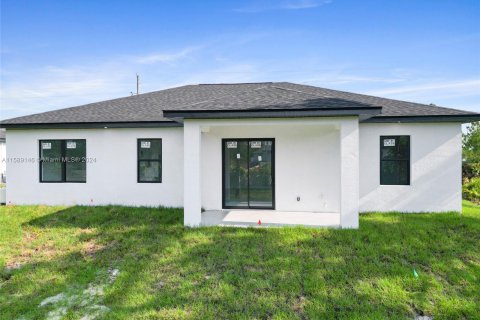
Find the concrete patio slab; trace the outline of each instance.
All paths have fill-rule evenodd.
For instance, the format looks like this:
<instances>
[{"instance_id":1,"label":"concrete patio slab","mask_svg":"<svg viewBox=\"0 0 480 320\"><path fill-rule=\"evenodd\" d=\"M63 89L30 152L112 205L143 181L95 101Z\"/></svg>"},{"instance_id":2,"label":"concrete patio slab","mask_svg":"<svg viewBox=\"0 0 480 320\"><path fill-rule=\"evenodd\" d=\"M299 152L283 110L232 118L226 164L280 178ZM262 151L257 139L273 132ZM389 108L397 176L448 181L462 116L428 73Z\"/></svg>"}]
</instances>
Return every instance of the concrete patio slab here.
<instances>
[{"instance_id":1,"label":"concrete patio slab","mask_svg":"<svg viewBox=\"0 0 480 320\"><path fill-rule=\"evenodd\" d=\"M252 209L246 210L234 209L236 210L209 210L202 213L201 222L201 226L226 226L249 227L269 227L292 226L325 227L331 227L336 228L340 227L340 213L308 212L297 212L266 210L256 210ZM261 224L257 224L260 219Z\"/></svg>"}]
</instances>

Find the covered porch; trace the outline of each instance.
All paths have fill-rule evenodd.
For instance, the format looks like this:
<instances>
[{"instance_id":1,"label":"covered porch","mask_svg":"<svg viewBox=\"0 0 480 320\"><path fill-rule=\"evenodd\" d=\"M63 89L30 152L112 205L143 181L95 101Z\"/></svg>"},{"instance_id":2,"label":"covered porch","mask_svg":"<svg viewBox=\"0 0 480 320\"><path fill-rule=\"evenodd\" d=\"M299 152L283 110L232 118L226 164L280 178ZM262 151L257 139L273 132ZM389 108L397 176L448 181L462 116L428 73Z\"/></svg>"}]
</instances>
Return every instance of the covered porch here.
<instances>
[{"instance_id":1,"label":"covered porch","mask_svg":"<svg viewBox=\"0 0 480 320\"><path fill-rule=\"evenodd\" d=\"M293 226L357 228L359 203L359 144L358 117L321 117L315 118L273 119L184 119L184 222L186 226L258 226L259 219L262 226Z\"/></svg>"}]
</instances>

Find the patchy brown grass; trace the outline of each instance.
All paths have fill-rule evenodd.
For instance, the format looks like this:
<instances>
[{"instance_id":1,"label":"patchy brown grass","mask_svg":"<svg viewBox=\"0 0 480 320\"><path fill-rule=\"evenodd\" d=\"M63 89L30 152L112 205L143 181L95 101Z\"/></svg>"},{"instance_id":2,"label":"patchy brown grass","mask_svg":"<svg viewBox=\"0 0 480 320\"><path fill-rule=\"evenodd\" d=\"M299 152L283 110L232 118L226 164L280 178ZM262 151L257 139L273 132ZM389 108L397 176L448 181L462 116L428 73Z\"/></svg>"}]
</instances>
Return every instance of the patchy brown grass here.
<instances>
[{"instance_id":1,"label":"patchy brown grass","mask_svg":"<svg viewBox=\"0 0 480 320\"><path fill-rule=\"evenodd\" d=\"M106 250L109 250L116 246L117 242L115 241L110 242L106 244L99 243L94 239L90 239L87 241L83 242L81 252L84 257L95 258L97 255Z\"/></svg>"},{"instance_id":2,"label":"patchy brown grass","mask_svg":"<svg viewBox=\"0 0 480 320\"><path fill-rule=\"evenodd\" d=\"M105 247L104 245L96 243L96 241L92 239L83 243L83 245L81 251L81 252L84 257L88 257L93 258L97 253L98 252L104 249Z\"/></svg>"},{"instance_id":3,"label":"patchy brown grass","mask_svg":"<svg viewBox=\"0 0 480 320\"><path fill-rule=\"evenodd\" d=\"M77 229L74 234L75 236L84 235L90 235L96 232L97 231L93 228L79 228L81 229Z\"/></svg>"},{"instance_id":4,"label":"patchy brown grass","mask_svg":"<svg viewBox=\"0 0 480 320\"><path fill-rule=\"evenodd\" d=\"M306 298L302 295L296 298L292 307L293 311L298 314L303 314L306 302Z\"/></svg>"},{"instance_id":5,"label":"patchy brown grass","mask_svg":"<svg viewBox=\"0 0 480 320\"><path fill-rule=\"evenodd\" d=\"M37 239L38 238L38 234L32 231L28 232L27 230L24 234L23 239L24 242L31 242Z\"/></svg>"}]
</instances>

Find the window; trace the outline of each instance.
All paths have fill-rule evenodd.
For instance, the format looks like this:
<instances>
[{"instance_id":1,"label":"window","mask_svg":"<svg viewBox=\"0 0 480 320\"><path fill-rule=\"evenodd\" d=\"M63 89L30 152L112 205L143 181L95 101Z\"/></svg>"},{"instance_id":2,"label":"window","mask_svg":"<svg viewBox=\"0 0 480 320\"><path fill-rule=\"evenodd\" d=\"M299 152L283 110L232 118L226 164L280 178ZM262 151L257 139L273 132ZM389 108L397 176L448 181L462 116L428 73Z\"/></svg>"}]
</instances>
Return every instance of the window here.
<instances>
[{"instance_id":1,"label":"window","mask_svg":"<svg viewBox=\"0 0 480 320\"><path fill-rule=\"evenodd\" d=\"M410 185L410 136L380 136L380 185Z\"/></svg>"},{"instance_id":2,"label":"window","mask_svg":"<svg viewBox=\"0 0 480 320\"><path fill-rule=\"evenodd\" d=\"M138 139L138 162L137 167L138 177L137 181L140 183L161 183L162 177L162 139Z\"/></svg>"},{"instance_id":3,"label":"window","mask_svg":"<svg viewBox=\"0 0 480 320\"><path fill-rule=\"evenodd\" d=\"M39 140L40 156L40 182L86 182L86 140Z\"/></svg>"}]
</instances>

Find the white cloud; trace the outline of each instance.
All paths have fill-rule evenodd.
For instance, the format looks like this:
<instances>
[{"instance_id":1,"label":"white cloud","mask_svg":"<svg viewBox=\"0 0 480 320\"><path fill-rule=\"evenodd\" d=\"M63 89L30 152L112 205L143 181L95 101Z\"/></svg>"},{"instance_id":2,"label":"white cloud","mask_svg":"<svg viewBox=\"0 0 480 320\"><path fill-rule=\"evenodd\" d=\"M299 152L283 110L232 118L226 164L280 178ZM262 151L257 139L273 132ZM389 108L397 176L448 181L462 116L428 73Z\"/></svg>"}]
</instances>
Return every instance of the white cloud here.
<instances>
[{"instance_id":1,"label":"white cloud","mask_svg":"<svg viewBox=\"0 0 480 320\"><path fill-rule=\"evenodd\" d=\"M238 58L236 51L247 43L268 37L270 32L224 35L196 46L192 45L167 52L148 52L137 55L111 57L102 61L91 61L87 64L79 65L49 66L38 68L0 68L2 84L0 88L0 118L4 119L18 116L126 96L135 90L135 73L139 73L141 77L140 93L187 84L204 83L278 81L287 81L312 84L318 86L393 98L462 108L478 106L480 95L480 79L472 78L444 81L425 77L421 70L362 70L350 65L326 65L315 60L290 61L286 62L273 60L250 60ZM297 5L308 5L308 1L296 1ZM281 64L281 69L275 69Z\"/></svg>"},{"instance_id":2,"label":"white cloud","mask_svg":"<svg viewBox=\"0 0 480 320\"><path fill-rule=\"evenodd\" d=\"M174 62L185 58L194 51L199 49L199 47L188 47L177 52L169 53L159 53L149 54L144 56L140 56L135 58L135 62L141 64L152 64L159 63Z\"/></svg>"},{"instance_id":3,"label":"white cloud","mask_svg":"<svg viewBox=\"0 0 480 320\"><path fill-rule=\"evenodd\" d=\"M177 85L208 83L220 83L243 82L255 82L262 77L262 73L254 64L244 63L235 63L227 65L221 67L194 72L186 77L184 81L176 84Z\"/></svg>"},{"instance_id":4,"label":"white cloud","mask_svg":"<svg viewBox=\"0 0 480 320\"><path fill-rule=\"evenodd\" d=\"M169 63L170 68L176 67L173 63L181 60L200 48L191 46L172 53L153 53L137 56L119 56L99 62L83 65L57 66L49 66L19 70L1 68L2 83L0 90L0 118L4 119L24 115L114 98L128 96L130 92L135 91L135 75L138 71L141 75L155 74L157 68L152 66L159 62ZM144 78L141 76L141 92L146 92L148 85L143 83ZM169 85L165 81L163 86L158 86L159 81L155 83L155 91ZM161 65L164 71L165 65Z\"/></svg>"},{"instance_id":5,"label":"white cloud","mask_svg":"<svg viewBox=\"0 0 480 320\"><path fill-rule=\"evenodd\" d=\"M375 94L399 94L421 92L436 90L453 90L466 92L470 91L477 94L480 92L480 79L467 79L469 80L453 81L443 82L429 83L420 85L412 86L405 86L393 88L388 88L383 90L375 91Z\"/></svg>"},{"instance_id":6,"label":"white cloud","mask_svg":"<svg viewBox=\"0 0 480 320\"><path fill-rule=\"evenodd\" d=\"M31 70L27 73L14 74L9 76L9 81L4 81L0 90L1 118L5 118L32 113L41 112L57 108L61 108L114 97L120 94L125 97L128 93L127 89L122 83L127 75L123 72L119 72L118 66L109 63L104 65L88 66L77 66L63 67L49 66ZM133 79L131 88L134 88Z\"/></svg>"},{"instance_id":7,"label":"white cloud","mask_svg":"<svg viewBox=\"0 0 480 320\"><path fill-rule=\"evenodd\" d=\"M372 90L369 94L381 96L415 97L427 95L433 97L452 98L450 97L473 95L479 95L480 91L480 79L466 79L462 80L435 82L420 83L416 85L412 85L396 87L392 87L379 90Z\"/></svg>"},{"instance_id":8,"label":"white cloud","mask_svg":"<svg viewBox=\"0 0 480 320\"><path fill-rule=\"evenodd\" d=\"M308 0L304 0L302 1L289 1L285 3L278 8L283 9L292 10L305 9L314 8L323 5L331 3L331 0L317 1Z\"/></svg>"},{"instance_id":9,"label":"white cloud","mask_svg":"<svg viewBox=\"0 0 480 320\"><path fill-rule=\"evenodd\" d=\"M320 76L315 75L315 77L303 79L302 83L321 83L335 85L339 84L362 83L398 83L406 80L402 78L377 77L363 76L343 74L330 73L328 74L324 74Z\"/></svg>"},{"instance_id":10,"label":"white cloud","mask_svg":"<svg viewBox=\"0 0 480 320\"><path fill-rule=\"evenodd\" d=\"M367 91L365 93L377 96L381 96L390 98L417 102L422 103L434 103L441 106L456 108L478 112L480 112L480 108L478 102L480 98L480 79L475 79L469 78L467 79L447 80L443 81L423 79L424 80L410 81L416 83L404 86L386 87L379 89Z\"/></svg>"},{"instance_id":11,"label":"white cloud","mask_svg":"<svg viewBox=\"0 0 480 320\"><path fill-rule=\"evenodd\" d=\"M249 5L244 7L235 9L234 11L244 13L258 13L267 11L282 10L293 10L310 9L318 7L333 2L330 0L291 0L289 1L255 1Z\"/></svg>"}]
</instances>

